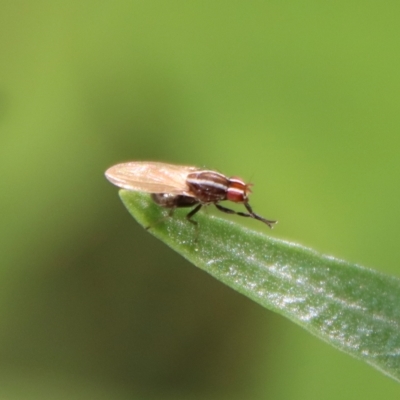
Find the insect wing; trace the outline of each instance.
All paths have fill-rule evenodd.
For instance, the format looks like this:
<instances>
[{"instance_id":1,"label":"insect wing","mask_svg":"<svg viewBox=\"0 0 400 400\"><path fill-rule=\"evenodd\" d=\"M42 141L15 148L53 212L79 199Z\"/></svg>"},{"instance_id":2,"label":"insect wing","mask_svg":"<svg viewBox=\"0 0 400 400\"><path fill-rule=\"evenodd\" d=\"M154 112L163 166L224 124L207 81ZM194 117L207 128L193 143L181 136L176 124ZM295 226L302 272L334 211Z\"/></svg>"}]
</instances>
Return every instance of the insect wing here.
<instances>
[{"instance_id":1,"label":"insect wing","mask_svg":"<svg viewBox=\"0 0 400 400\"><path fill-rule=\"evenodd\" d=\"M196 167L183 166L154 162L129 162L115 165L108 169L105 174L108 180L117 186L129 190L151 193L163 193L180 194L190 196L186 182L187 175L191 172L196 171Z\"/></svg>"}]
</instances>

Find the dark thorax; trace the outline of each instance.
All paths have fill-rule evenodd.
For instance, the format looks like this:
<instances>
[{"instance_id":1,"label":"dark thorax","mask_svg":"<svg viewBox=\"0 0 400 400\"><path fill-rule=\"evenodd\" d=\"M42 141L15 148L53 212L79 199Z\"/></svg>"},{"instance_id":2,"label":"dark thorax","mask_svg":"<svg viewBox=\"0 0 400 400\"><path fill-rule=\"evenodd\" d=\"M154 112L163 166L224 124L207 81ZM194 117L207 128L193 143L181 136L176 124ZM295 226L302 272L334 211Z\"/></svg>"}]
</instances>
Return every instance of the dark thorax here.
<instances>
[{"instance_id":1,"label":"dark thorax","mask_svg":"<svg viewBox=\"0 0 400 400\"><path fill-rule=\"evenodd\" d=\"M213 171L198 171L188 174L187 179L187 185L190 191L199 202L203 204L216 203L227 199L227 191L229 187L229 179L223 175Z\"/></svg>"}]
</instances>

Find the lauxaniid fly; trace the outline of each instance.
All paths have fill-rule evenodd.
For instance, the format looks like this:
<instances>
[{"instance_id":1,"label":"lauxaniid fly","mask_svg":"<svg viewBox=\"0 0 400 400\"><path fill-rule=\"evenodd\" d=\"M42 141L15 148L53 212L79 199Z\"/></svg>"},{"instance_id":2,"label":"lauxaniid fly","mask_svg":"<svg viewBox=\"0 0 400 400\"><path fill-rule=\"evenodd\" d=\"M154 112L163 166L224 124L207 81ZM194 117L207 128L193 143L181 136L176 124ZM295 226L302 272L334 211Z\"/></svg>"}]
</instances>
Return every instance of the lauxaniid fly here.
<instances>
[{"instance_id":1,"label":"lauxaniid fly","mask_svg":"<svg viewBox=\"0 0 400 400\"><path fill-rule=\"evenodd\" d=\"M253 218L267 224L271 229L277 221L265 219L253 211L248 200L248 196L251 192L250 188L251 184L247 184L238 177L227 177L215 171L201 169L196 167L175 165L157 162L145 162L139 161L119 164L113 166L107 170L105 174L108 180L117 186L129 190L150 193L154 202L163 207L172 209L183 207L194 207L187 215L188 221L197 224L192 218L204 205L214 204L220 211L230 214L236 214L240 216ZM247 212L238 212L220 205L221 201L229 201L245 205Z\"/></svg>"}]
</instances>

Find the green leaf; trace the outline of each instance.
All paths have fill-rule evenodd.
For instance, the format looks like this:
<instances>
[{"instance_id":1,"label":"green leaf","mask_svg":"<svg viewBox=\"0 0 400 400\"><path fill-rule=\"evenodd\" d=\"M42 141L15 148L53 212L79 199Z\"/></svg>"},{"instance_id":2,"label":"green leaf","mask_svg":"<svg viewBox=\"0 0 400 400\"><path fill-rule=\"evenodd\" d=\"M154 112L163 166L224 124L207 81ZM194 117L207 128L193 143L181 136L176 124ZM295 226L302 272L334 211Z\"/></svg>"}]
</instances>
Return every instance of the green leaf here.
<instances>
[{"instance_id":1,"label":"green leaf","mask_svg":"<svg viewBox=\"0 0 400 400\"><path fill-rule=\"evenodd\" d=\"M154 204L148 195L121 190L120 195L124 204L137 221L145 227L151 226L149 231L194 264L229 286L267 308L283 315L333 346L373 366L400 382L400 279L384 275L375 271L328 256L321 255L312 250L296 244L271 238L265 234L250 230L240 225L240 221L235 223L200 212L193 217L198 223L198 229L184 218L189 209L177 209L172 218L164 218L169 211Z\"/></svg>"}]
</instances>

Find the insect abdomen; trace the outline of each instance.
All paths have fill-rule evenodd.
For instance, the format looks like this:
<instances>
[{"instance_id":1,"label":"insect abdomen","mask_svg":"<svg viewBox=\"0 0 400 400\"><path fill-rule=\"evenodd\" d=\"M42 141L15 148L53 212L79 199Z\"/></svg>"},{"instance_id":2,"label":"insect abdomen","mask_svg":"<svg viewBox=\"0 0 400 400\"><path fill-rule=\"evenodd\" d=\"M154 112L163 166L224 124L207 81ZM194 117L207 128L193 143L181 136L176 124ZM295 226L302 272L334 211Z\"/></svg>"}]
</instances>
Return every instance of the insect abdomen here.
<instances>
[{"instance_id":1,"label":"insect abdomen","mask_svg":"<svg viewBox=\"0 0 400 400\"><path fill-rule=\"evenodd\" d=\"M158 194L154 192L151 196L153 201L157 204L163 207L170 208L191 207L200 202L192 197L181 195L176 195L165 193Z\"/></svg>"}]
</instances>

